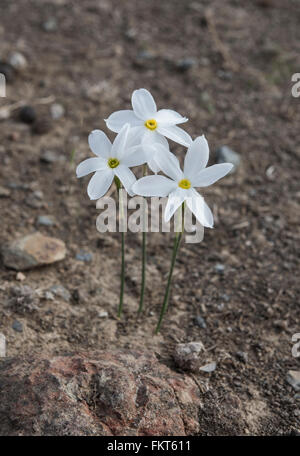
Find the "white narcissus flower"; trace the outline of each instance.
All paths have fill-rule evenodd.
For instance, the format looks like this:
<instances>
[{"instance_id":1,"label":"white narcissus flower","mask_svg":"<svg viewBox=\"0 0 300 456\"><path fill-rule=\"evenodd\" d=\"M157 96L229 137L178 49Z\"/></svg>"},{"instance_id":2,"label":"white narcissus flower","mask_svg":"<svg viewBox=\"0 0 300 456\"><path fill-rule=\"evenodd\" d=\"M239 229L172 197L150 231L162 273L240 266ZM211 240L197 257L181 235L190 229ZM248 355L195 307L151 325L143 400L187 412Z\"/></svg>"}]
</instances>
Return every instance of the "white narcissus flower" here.
<instances>
[{"instance_id":1,"label":"white narcissus flower","mask_svg":"<svg viewBox=\"0 0 300 456\"><path fill-rule=\"evenodd\" d=\"M89 182L87 190L90 200L98 199L105 195L112 183L115 176L117 176L129 194L132 195L130 190L133 184L136 180L135 174L128 168L143 164L147 160L141 146L132 146L133 142L129 124L125 124L122 128L112 144L104 132L100 130L95 130L90 133L88 140L90 148L97 157L86 159L77 166L76 173L78 178L82 177L94 172L95 173Z\"/></svg>"},{"instance_id":2,"label":"white narcissus flower","mask_svg":"<svg viewBox=\"0 0 300 456\"><path fill-rule=\"evenodd\" d=\"M108 128L115 132L119 132L122 127L125 123L129 123L133 131L133 133L140 141L150 143L159 142L159 137L164 136L184 146L188 147L192 142L190 135L176 125L186 122L188 119L175 111L167 109L157 110L156 104L150 92L145 89L140 89L133 92L131 101L133 110L123 110L115 112L109 116L109 118L105 120Z\"/></svg>"},{"instance_id":3,"label":"white narcissus flower","mask_svg":"<svg viewBox=\"0 0 300 456\"><path fill-rule=\"evenodd\" d=\"M188 149L184 161L184 171L181 170L178 162L169 159L166 150L162 151L163 146L159 144L156 145L157 150L156 161L161 170L170 178L160 175L153 175L141 178L133 184L132 191L137 194L143 196L153 196L164 197L168 196L168 200L165 211L164 218L167 223L181 205L185 200L188 207L202 225L211 228L213 227L213 215L211 211L201 195L196 191L194 187L206 187L212 184L229 173L233 166L231 163L217 164L206 168L209 156L209 147L204 135L197 138Z\"/></svg>"}]
</instances>

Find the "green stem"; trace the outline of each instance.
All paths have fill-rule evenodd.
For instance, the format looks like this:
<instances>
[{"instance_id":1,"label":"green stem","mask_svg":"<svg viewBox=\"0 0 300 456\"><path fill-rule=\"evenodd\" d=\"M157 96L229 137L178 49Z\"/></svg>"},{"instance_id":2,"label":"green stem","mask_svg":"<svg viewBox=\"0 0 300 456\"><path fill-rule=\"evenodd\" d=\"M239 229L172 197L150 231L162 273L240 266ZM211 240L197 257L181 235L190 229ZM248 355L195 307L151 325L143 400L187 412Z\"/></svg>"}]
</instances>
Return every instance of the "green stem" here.
<instances>
[{"instance_id":1,"label":"green stem","mask_svg":"<svg viewBox=\"0 0 300 456\"><path fill-rule=\"evenodd\" d=\"M121 245L122 254L121 252L122 257L121 270L121 279L120 292L120 296L118 312L118 317L120 318L122 313L123 307L124 284L125 282L125 234L123 231L121 234L121 241L122 247Z\"/></svg>"},{"instance_id":2,"label":"green stem","mask_svg":"<svg viewBox=\"0 0 300 456\"><path fill-rule=\"evenodd\" d=\"M120 295L118 311L118 318L120 318L122 313L123 307L124 286L125 280L125 233L121 231L121 273L120 277L121 281L120 288ZM121 206L120 211L120 215L122 218L123 213L123 209L122 204L123 204L120 192L122 185L119 179L115 176L115 182L117 189L119 200L119 207ZM120 219L119 221L119 226L120 224Z\"/></svg>"},{"instance_id":3,"label":"green stem","mask_svg":"<svg viewBox=\"0 0 300 456\"><path fill-rule=\"evenodd\" d=\"M159 320L156 328L155 333L156 335L160 330L161 324L168 307L169 298L173 272L179 247L183 232L184 228L184 221L182 218L182 224L181 231L176 233L174 243L172 256L170 270L169 272L167 284L165 292L164 299L160 314ZM184 210L184 202L182 206L183 212Z\"/></svg>"},{"instance_id":4,"label":"green stem","mask_svg":"<svg viewBox=\"0 0 300 456\"><path fill-rule=\"evenodd\" d=\"M146 250L147 239L146 230L146 209L145 200L143 203L143 223L142 244L142 269L141 286L140 301L139 305L138 314L142 313L143 310L144 298L146 279L146 261L147 257ZM143 176L147 176L147 165L143 165Z\"/></svg>"}]
</instances>

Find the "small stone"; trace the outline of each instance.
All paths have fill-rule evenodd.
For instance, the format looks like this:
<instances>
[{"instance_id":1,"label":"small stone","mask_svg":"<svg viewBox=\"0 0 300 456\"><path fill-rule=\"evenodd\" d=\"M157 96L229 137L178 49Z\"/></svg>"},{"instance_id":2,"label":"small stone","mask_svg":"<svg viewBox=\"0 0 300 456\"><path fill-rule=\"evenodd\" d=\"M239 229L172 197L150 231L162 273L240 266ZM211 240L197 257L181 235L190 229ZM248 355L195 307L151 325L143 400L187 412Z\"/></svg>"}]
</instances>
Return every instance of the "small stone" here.
<instances>
[{"instance_id":1,"label":"small stone","mask_svg":"<svg viewBox=\"0 0 300 456\"><path fill-rule=\"evenodd\" d=\"M293 387L295 391L300 391L300 371L299 371L292 370L288 371L286 378L287 382Z\"/></svg>"},{"instance_id":2,"label":"small stone","mask_svg":"<svg viewBox=\"0 0 300 456\"><path fill-rule=\"evenodd\" d=\"M50 108L51 115L54 120L57 120L64 116L65 112L65 111L64 107L60 104L56 103L54 103Z\"/></svg>"},{"instance_id":3,"label":"small stone","mask_svg":"<svg viewBox=\"0 0 300 456\"><path fill-rule=\"evenodd\" d=\"M229 302L230 301L230 297L226 294L222 294L221 297L225 302Z\"/></svg>"},{"instance_id":4,"label":"small stone","mask_svg":"<svg viewBox=\"0 0 300 456\"><path fill-rule=\"evenodd\" d=\"M297 410L294 410L294 414L296 417L300 417L300 410L299 409L295 409Z\"/></svg>"},{"instance_id":5,"label":"small stone","mask_svg":"<svg viewBox=\"0 0 300 456\"><path fill-rule=\"evenodd\" d=\"M147 50L143 50L138 53L134 63L135 63L136 66L142 68L147 67L154 62L155 62L156 56L153 52Z\"/></svg>"},{"instance_id":6,"label":"small stone","mask_svg":"<svg viewBox=\"0 0 300 456\"><path fill-rule=\"evenodd\" d=\"M6 188L0 186L0 197L9 197L10 195L10 191Z\"/></svg>"},{"instance_id":7,"label":"small stone","mask_svg":"<svg viewBox=\"0 0 300 456\"><path fill-rule=\"evenodd\" d=\"M179 60L176 65L177 69L182 72L186 72L187 71L197 64L197 60L193 58L186 58Z\"/></svg>"},{"instance_id":8,"label":"small stone","mask_svg":"<svg viewBox=\"0 0 300 456\"><path fill-rule=\"evenodd\" d=\"M98 313L98 317L101 318L107 318L108 316L108 312L106 311L99 311Z\"/></svg>"},{"instance_id":9,"label":"small stone","mask_svg":"<svg viewBox=\"0 0 300 456\"><path fill-rule=\"evenodd\" d=\"M3 262L6 267L21 271L22 271L34 268L38 266L50 264L64 259L66 254L66 247L64 242L58 239L45 236L38 232L32 234L11 242L3 247L2 250Z\"/></svg>"},{"instance_id":10,"label":"small stone","mask_svg":"<svg viewBox=\"0 0 300 456\"><path fill-rule=\"evenodd\" d=\"M200 354L205 350L202 342L192 342L188 343L177 344L175 347L174 356L174 360L177 366L184 370L197 371L199 368L200 358Z\"/></svg>"},{"instance_id":11,"label":"small stone","mask_svg":"<svg viewBox=\"0 0 300 456\"><path fill-rule=\"evenodd\" d=\"M19 52L15 52L11 54L9 58L9 62L12 67L18 71L20 71L24 70L27 66L27 61L24 55Z\"/></svg>"},{"instance_id":12,"label":"small stone","mask_svg":"<svg viewBox=\"0 0 300 456\"><path fill-rule=\"evenodd\" d=\"M64 157L60 155L56 152L51 150L45 150L40 157L40 161L48 164L52 164L58 161L63 161L64 159Z\"/></svg>"},{"instance_id":13,"label":"small stone","mask_svg":"<svg viewBox=\"0 0 300 456\"><path fill-rule=\"evenodd\" d=\"M35 122L36 118L36 113L35 109L31 106L27 105L22 107L19 112L19 117L21 121L28 124L32 124Z\"/></svg>"},{"instance_id":14,"label":"small stone","mask_svg":"<svg viewBox=\"0 0 300 456\"><path fill-rule=\"evenodd\" d=\"M16 74L15 69L8 63L0 62L0 73L4 75L6 82L8 82L9 83L14 81Z\"/></svg>"},{"instance_id":15,"label":"small stone","mask_svg":"<svg viewBox=\"0 0 300 456\"><path fill-rule=\"evenodd\" d=\"M0 358L6 356L6 339L4 335L5 334L0 333Z\"/></svg>"},{"instance_id":16,"label":"small stone","mask_svg":"<svg viewBox=\"0 0 300 456\"><path fill-rule=\"evenodd\" d=\"M60 285L54 285L50 287L49 291L55 295L56 296L61 298L67 302L69 302L71 298L71 295L69 291L63 286L59 284Z\"/></svg>"},{"instance_id":17,"label":"small stone","mask_svg":"<svg viewBox=\"0 0 300 456\"><path fill-rule=\"evenodd\" d=\"M195 324L201 328L204 329L207 327L204 318L199 315L198 314L195 318Z\"/></svg>"},{"instance_id":18,"label":"small stone","mask_svg":"<svg viewBox=\"0 0 300 456\"><path fill-rule=\"evenodd\" d=\"M230 174L235 172L238 167L240 164L241 159L239 154L231 149L227 146L222 146L216 150L216 159L218 164L223 163L232 163L234 166L230 172Z\"/></svg>"},{"instance_id":19,"label":"small stone","mask_svg":"<svg viewBox=\"0 0 300 456\"><path fill-rule=\"evenodd\" d=\"M47 226L52 226L56 225L56 221L54 217L50 215L39 215L37 219L37 223L38 225Z\"/></svg>"},{"instance_id":20,"label":"small stone","mask_svg":"<svg viewBox=\"0 0 300 456\"><path fill-rule=\"evenodd\" d=\"M209 363L199 368L200 370L200 371L208 373L213 372L216 368L216 362L212 362L210 363Z\"/></svg>"},{"instance_id":21,"label":"small stone","mask_svg":"<svg viewBox=\"0 0 300 456\"><path fill-rule=\"evenodd\" d=\"M24 281L26 278L26 277L22 272L18 272L16 276L16 280L20 281Z\"/></svg>"},{"instance_id":22,"label":"small stone","mask_svg":"<svg viewBox=\"0 0 300 456\"><path fill-rule=\"evenodd\" d=\"M46 300L53 301L54 301L55 298L54 297L53 293L47 290L44 292L44 296L43 296Z\"/></svg>"},{"instance_id":23,"label":"small stone","mask_svg":"<svg viewBox=\"0 0 300 456\"><path fill-rule=\"evenodd\" d=\"M224 273L225 267L223 264L219 264L219 263L215 265L214 268L217 273L222 274Z\"/></svg>"},{"instance_id":24,"label":"small stone","mask_svg":"<svg viewBox=\"0 0 300 456\"><path fill-rule=\"evenodd\" d=\"M23 332L23 326L21 322L17 320L14 320L13 324L12 325L12 329L13 329L17 332L21 332L19 333Z\"/></svg>"},{"instance_id":25,"label":"small stone","mask_svg":"<svg viewBox=\"0 0 300 456\"><path fill-rule=\"evenodd\" d=\"M236 355L238 359L246 364L248 361L248 354L247 352L239 351L236 354Z\"/></svg>"},{"instance_id":26,"label":"small stone","mask_svg":"<svg viewBox=\"0 0 300 456\"><path fill-rule=\"evenodd\" d=\"M76 259L80 261L86 262L90 262L91 261L93 257L91 253L87 252L85 252L81 250L80 252L76 254Z\"/></svg>"},{"instance_id":27,"label":"small stone","mask_svg":"<svg viewBox=\"0 0 300 456\"><path fill-rule=\"evenodd\" d=\"M57 22L55 18L53 17L49 17L43 24L43 29L47 32L53 32L57 30Z\"/></svg>"}]
</instances>

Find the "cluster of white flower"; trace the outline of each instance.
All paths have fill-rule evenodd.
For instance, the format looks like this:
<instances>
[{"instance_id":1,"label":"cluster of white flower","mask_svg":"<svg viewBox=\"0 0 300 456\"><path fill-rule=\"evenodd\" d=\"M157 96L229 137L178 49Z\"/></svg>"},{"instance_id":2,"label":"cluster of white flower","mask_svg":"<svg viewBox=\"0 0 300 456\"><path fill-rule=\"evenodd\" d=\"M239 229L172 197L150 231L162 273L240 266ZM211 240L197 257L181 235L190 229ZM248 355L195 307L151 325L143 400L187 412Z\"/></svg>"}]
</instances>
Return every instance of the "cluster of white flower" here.
<instances>
[{"instance_id":1,"label":"cluster of white flower","mask_svg":"<svg viewBox=\"0 0 300 456\"><path fill-rule=\"evenodd\" d=\"M100 130L94 130L89 136L89 146L96 157L85 160L77 168L77 177L82 177L95 172L88 185L88 194L91 199L98 199L105 195L116 176L130 195L168 197L168 202L164 213L165 220L169 221L179 207L185 200L188 207L203 226L208 227L213 227L213 215L203 198L194 187L206 187L212 184L229 173L233 166L231 163L217 164L206 168L209 156L209 150L207 141L203 135L198 137L193 141L189 134L176 125L187 122L187 118L172 110L166 109L157 110L156 104L151 94L145 89L134 90L132 97L132 110L123 110L115 112L106 119L106 126L118 134L112 144L104 132ZM167 138L187 147L183 171L180 168L179 161L169 149ZM130 168L141 165L146 163L155 174L147 176L137 180ZM161 170L168 177L158 174Z\"/></svg>"},{"instance_id":2,"label":"cluster of white flower","mask_svg":"<svg viewBox=\"0 0 300 456\"><path fill-rule=\"evenodd\" d=\"M130 195L139 195L149 197L169 197L165 210L164 217L167 223L174 214L177 209L185 203L201 224L206 227L213 227L213 215L203 198L194 187L207 187L223 177L232 169L233 165L229 163L218 164L206 168L209 156L208 144L204 136L199 136L193 141L189 134L177 126L189 120L172 110L166 109L157 110L156 104L151 94L145 89L134 90L132 97L132 110L125 110L114 112L106 121L108 128L118 134L112 144L103 131L95 130L89 136L89 144L92 151L97 157L87 159L77 166L77 176L82 177L91 173L95 173L88 184L88 194L91 199L98 199L105 195L114 180L118 189L123 185ZM161 323L168 306L172 275L184 225L182 224L181 232L176 233L170 269L163 303L158 323L156 329L156 334L160 329ZM188 148L185 157L183 172L180 167L179 161L169 149L168 138ZM121 256L121 276L120 299L118 317L122 314L125 275L125 248L124 233L122 233ZM146 233L143 231L142 258L142 274L140 304L137 312L142 313L145 288L146 248ZM144 175L147 165L154 174L142 177L138 181L130 168L144 164ZM162 171L166 176L157 174Z\"/></svg>"}]
</instances>

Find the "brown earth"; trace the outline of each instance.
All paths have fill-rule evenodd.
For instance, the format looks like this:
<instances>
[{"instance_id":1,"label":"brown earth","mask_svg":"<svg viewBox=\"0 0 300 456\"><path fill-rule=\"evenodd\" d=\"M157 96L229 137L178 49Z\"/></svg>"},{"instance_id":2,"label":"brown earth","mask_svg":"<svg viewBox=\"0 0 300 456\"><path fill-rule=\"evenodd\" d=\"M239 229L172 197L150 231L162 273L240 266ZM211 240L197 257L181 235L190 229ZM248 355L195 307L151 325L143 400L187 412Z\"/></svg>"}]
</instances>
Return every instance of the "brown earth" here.
<instances>
[{"instance_id":1,"label":"brown earth","mask_svg":"<svg viewBox=\"0 0 300 456\"><path fill-rule=\"evenodd\" d=\"M8 74L7 98L0 98L0 107L12 105L10 117L0 122L0 184L5 190L0 198L1 227L0 240L2 244L38 230L44 234L63 239L68 251L65 261L27 272L21 284L16 272L0 266L0 330L7 338L7 356L37 355L52 356L78 350L143 349L156 353L161 362L175 370L172 355L177 342L202 341L206 349L203 363L217 361L215 372L196 374L203 405L199 420L199 435L255 434L259 435L290 434L300 430L300 403L285 378L289 369L299 370L299 359L291 357L292 335L300 332L299 311L299 238L300 191L299 100L291 95L291 75L300 69L300 5L294 1L267 0L159 1L132 1L2 0L0 7L0 60L6 62L12 52L21 52L29 62L25 70ZM104 119L114 110L130 108L130 97L133 90L142 87L150 89L160 108L169 107L190 118L185 128L194 137L205 133L212 152L210 163L214 163L216 147L226 144L241 155L242 163L236 172L203 192L215 214L215 229L206 231L202 244L182 244L174 276L174 285L169 309L160 334L153 337L171 256L172 234L149 234L146 309L140 320L136 316L140 283L140 235L128 232L126 248L127 273L124 315L120 321L116 319L119 281L119 234L98 234L94 226L98 212L86 193L87 178L78 182L75 176L75 165L90 155L87 145L87 135L94 128L105 129ZM36 108L37 120L33 126L21 122L13 103L23 103ZM59 120L51 120L50 107L54 102L64 105L65 113ZM46 293L54 285L62 285L72 294L70 298ZM37 216L53 215L57 222L51 227L37 226ZM31 286L34 296L19 301L19 286ZM52 164L40 160L48 150L58 153ZM92 254L92 260L86 263L75 258L81 250ZM190 68L183 72L178 62L185 58L194 59ZM197 314L205 318L206 328L199 327L194 321ZM173 149L182 158L184 149L175 145Z\"/></svg>"}]
</instances>

